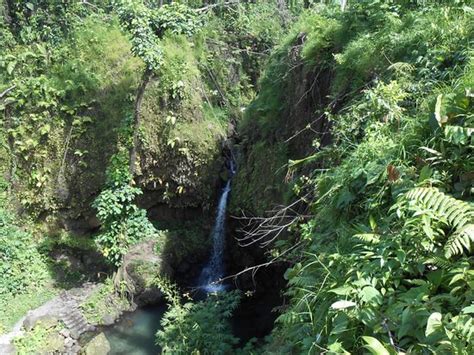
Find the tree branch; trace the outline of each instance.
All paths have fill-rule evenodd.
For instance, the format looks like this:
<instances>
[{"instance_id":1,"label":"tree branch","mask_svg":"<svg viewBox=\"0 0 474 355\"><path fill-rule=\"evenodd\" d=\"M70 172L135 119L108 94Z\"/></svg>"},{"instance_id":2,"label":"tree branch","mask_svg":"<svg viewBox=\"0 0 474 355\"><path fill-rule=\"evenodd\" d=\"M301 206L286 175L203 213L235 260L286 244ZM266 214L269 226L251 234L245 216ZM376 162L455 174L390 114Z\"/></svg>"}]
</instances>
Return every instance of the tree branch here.
<instances>
[{"instance_id":1,"label":"tree branch","mask_svg":"<svg viewBox=\"0 0 474 355\"><path fill-rule=\"evenodd\" d=\"M305 204L305 199L310 195L308 193L287 206L279 207L267 212L268 216L264 217L254 217L246 216L244 212L242 217L233 217L233 218L245 222L242 227L238 229L238 232L243 233L243 237L235 237L240 246L244 247L258 243L262 248L267 246L274 241L290 227L303 218L307 218L311 216L305 214L305 211L300 211L300 206Z\"/></svg>"},{"instance_id":2,"label":"tree branch","mask_svg":"<svg viewBox=\"0 0 474 355\"><path fill-rule=\"evenodd\" d=\"M142 82L138 88L137 93L135 104L134 114L133 131L133 141L132 146L130 149L130 154L129 169L132 179L134 175L136 170L136 163L137 153L139 141L139 129L141 122L141 107L144 95L146 88L152 77L153 73L151 69L147 68L143 73Z\"/></svg>"},{"instance_id":3,"label":"tree branch","mask_svg":"<svg viewBox=\"0 0 474 355\"><path fill-rule=\"evenodd\" d=\"M250 267L247 267L243 270L235 274L227 276L211 283L211 285L214 284L219 284L226 280L233 278L234 279L248 272L252 272L252 278L255 284L255 276L259 269L263 267L267 267L280 261L279 259L280 259L291 251L295 249L303 243L303 241L299 241L299 242L295 244L291 247L284 251L280 254L267 262Z\"/></svg>"},{"instance_id":4,"label":"tree branch","mask_svg":"<svg viewBox=\"0 0 474 355\"><path fill-rule=\"evenodd\" d=\"M195 11L199 13L200 12L204 12L208 11L213 8L221 6L228 6L240 3L240 0L232 0L227 2L221 3L217 3L213 4L200 8L196 9Z\"/></svg>"},{"instance_id":5,"label":"tree branch","mask_svg":"<svg viewBox=\"0 0 474 355\"><path fill-rule=\"evenodd\" d=\"M7 94L11 91L16 88L16 85L12 85L12 86L6 89L1 93L0 94L0 99L1 99Z\"/></svg>"}]
</instances>

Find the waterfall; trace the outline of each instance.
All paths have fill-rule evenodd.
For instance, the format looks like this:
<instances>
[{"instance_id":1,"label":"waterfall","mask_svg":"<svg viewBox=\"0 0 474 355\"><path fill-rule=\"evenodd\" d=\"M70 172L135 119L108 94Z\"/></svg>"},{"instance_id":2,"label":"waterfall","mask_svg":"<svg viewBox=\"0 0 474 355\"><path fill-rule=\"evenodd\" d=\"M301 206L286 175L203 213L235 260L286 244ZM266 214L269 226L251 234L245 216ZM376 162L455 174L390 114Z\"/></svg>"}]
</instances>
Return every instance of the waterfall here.
<instances>
[{"instance_id":1,"label":"waterfall","mask_svg":"<svg viewBox=\"0 0 474 355\"><path fill-rule=\"evenodd\" d=\"M218 292L224 289L224 285L216 283L224 276L224 267L223 258L225 246L225 228L226 210L229 194L231 190L231 179L235 172L234 164L231 159L229 172L230 176L221 194L217 208L217 212L215 221L211 236L212 236L213 246L212 253L209 262L203 269L200 276L199 281L200 286L207 292Z\"/></svg>"}]
</instances>

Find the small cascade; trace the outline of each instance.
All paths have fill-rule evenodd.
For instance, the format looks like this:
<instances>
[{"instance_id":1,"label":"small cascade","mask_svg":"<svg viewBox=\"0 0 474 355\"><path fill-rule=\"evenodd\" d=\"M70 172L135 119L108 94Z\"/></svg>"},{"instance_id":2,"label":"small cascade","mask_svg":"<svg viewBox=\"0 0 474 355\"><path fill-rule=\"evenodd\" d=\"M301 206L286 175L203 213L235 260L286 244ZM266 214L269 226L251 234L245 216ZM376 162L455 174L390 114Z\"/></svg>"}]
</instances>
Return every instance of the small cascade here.
<instances>
[{"instance_id":1,"label":"small cascade","mask_svg":"<svg viewBox=\"0 0 474 355\"><path fill-rule=\"evenodd\" d=\"M235 169L233 160L230 160L230 166L229 170L230 176L221 194L217 208L217 214L212 232L213 248L210 260L206 266L202 270L199 280L199 285L207 292L218 292L224 290L224 285L217 282L224 276L224 264L223 259L225 247L225 228L226 210L229 194L231 190L231 183L232 177L235 173Z\"/></svg>"}]
</instances>

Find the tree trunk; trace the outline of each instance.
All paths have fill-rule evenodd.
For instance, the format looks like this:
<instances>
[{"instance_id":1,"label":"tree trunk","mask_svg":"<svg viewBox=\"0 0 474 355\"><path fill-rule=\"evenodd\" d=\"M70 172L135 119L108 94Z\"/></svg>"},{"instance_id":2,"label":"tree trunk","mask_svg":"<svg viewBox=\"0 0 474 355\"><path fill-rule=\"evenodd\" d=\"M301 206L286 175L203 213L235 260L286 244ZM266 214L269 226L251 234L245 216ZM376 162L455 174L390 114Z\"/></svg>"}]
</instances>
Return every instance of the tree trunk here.
<instances>
[{"instance_id":1,"label":"tree trunk","mask_svg":"<svg viewBox=\"0 0 474 355\"><path fill-rule=\"evenodd\" d=\"M344 11L346 7L347 3L347 0L342 0L340 1L341 5L341 11Z\"/></svg>"},{"instance_id":2,"label":"tree trunk","mask_svg":"<svg viewBox=\"0 0 474 355\"><path fill-rule=\"evenodd\" d=\"M7 179L8 183L9 181L8 188L8 194L10 195L13 188L15 187L16 183L15 179L16 177L17 164L17 160L15 152L15 139L11 133L7 133L7 140L9 155L9 169ZM6 106L5 111L5 122L4 120L5 128L5 132L9 132L12 127L12 123L11 119L10 108Z\"/></svg>"},{"instance_id":3,"label":"tree trunk","mask_svg":"<svg viewBox=\"0 0 474 355\"><path fill-rule=\"evenodd\" d=\"M144 72L142 78L141 84L138 88L135 103L134 111L133 132L133 139L132 146L130 149L130 154L129 169L132 179L136 171L136 167L137 153L139 142L139 130L141 122L141 106L143 98L146 88L152 77L152 72L148 67Z\"/></svg>"},{"instance_id":4,"label":"tree trunk","mask_svg":"<svg viewBox=\"0 0 474 355\"><path fill-rule=\"evenodd\" d=\"M11 15L10 5L8 0L7 0L3 2L3 14L2 14L5 22L11 29L11 24L12 20Z\"/></svg>"}]
</instances>

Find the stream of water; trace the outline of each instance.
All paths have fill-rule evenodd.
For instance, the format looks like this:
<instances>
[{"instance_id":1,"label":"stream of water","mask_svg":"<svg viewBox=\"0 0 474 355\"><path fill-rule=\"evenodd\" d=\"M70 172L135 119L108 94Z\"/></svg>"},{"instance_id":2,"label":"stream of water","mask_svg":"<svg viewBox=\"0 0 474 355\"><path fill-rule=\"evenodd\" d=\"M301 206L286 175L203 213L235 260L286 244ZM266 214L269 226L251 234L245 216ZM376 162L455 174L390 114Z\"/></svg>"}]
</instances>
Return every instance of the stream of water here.
<instances>
[{"instance_id":1,"label":"stream of water","mask_svg":"<svg viewBox=\"0 0 474 355\"><path fill-rule=\"evenodd\" d=\"M110 355L144 355L161 353L161 348L155 344L156 333L160 326L161 319L166 310L166 305L154 307L147 307L139 309L134 312L124 315L119 322L112 327L108 328L104 332L111 345L111 350ZM234 164L231 160L229 172L230 176L223 189L218 203L216 217L213 229L211 235L213 243L212 253L208 263L203 269L199 278L199 287L206 293L219 292L224 290L225 286L218 281L224 276L224 268L225 230L226 210L229 194L231 190L231 179L235 172Z\"/></svg>"},{"instance_id":2,"label":"stream of water","mask_svg":"<svg viewBox=\"0 0 474 355\"><path fill-rule=\"evenodd\" d=\"M212 232L213 248L209 262L203 269L199 278L199 285L206 293L219 292L225 289L225 285L219 282L224 275L224 261L223 259L225 247L225 230L226 210L229 194L231 190L231 181L235 171L234 165L233 161L230 161L230 168L229 170L230 176L223 190L219 200L215 222Z\"/></svg>"}]
</instances>

